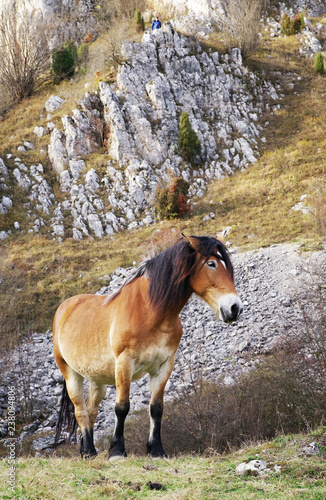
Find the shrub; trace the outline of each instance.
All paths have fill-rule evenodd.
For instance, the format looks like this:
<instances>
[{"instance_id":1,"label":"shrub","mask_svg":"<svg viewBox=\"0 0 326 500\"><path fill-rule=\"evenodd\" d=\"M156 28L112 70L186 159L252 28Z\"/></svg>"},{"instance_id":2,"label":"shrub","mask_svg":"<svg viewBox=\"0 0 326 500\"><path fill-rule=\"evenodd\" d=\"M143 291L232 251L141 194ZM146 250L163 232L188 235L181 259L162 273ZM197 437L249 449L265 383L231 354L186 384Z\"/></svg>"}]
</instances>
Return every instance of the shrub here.
<instances>
[{"instance_id":1,"label":"shrub","mask_svg":"<svg viewBox=\"0 0 326 500\"><path fill-rule=\"evenodd\" d=\"M156 204L158 215L161 219L171 219L179 217L189 212L190 208L187 197L189 187L189 183L181 177L175 177L169 187L158 187L155 194Z\"/></svg>"},{"instance_id":2,"label":"shrub","mask_svg":"<svg viewBox=\"0 0 326 500\"><path fill-rule=\"evenodd\" d=\"M131 34L134 30L134 26L125 18L120 19L116 19L111 22L109 29L103 37L105 44L105 62L108 66L121 64L123 60L122 51L123 42L131 38Z\"/></svg>"},{"instance_id":3,"label":"shrub","mask_svg":"<svg viewBox=\"0 0 326 500\"><path fill-rule=\"evenodd\" d=\"M73 52L67 48L62 47L53 50L52 55L52 60L51 71L53 78L53 82L57 83L67 78L67 79L71 78L74 74L75 70L75 66L76 60L75 60Z\"/></svg>"},{"instance_id":4,"label":"shrub","mask_svg":"<svg viewBox=\"0 0 326 500\"><path fill-rule=\"evenodd\" d=\"M0 66L0 85L6 92L11 102L19 101L32 95L49 77L48 70L50 57L48 28L40 13L33 10L24 9L25 2L22 2L22 9L18 10L15 3L10 2L10 5L4 6L0 11L0 45L1 49Z\"/></svg>"},{"instance_id":5,"label":"shrub","mask_svg":"<svg viewBox=\"0 0 326 500\"><path fill-rule=\"evenodd\" d=\"M284 13L281 20L281 32L286 35L290 35L291 34L290 17L285 13Z\"/></svg>"},{"instance_id":6,"label":"shrub","mask_svg":"<svg viewBox=\"0 0 326 500\"><path fill-rule=\"evenodd\" d=\"M94 42L95 38L96 37L89 32L91 31L88 31L84 38L83 42L86 44L90 44L90 43Z\"/></svg>"},{"instance_id":7,"label":"shrub","mask_svg":"<svg viewBox=\"0 0 326 500\"><path fill-rule=\"evenodd\" d=\"M100 13L100 21L105 31L110 28L111 25L114 20L119 21L124 19L130 20L133 18L136 9L145 10L147 6L143 0L100 0L99 4L101 7L99 11Z\"/></svg>"},{"instance_id":8,"label":"shrub","mask_svg":"<svg viewBox=\"0 0 326 500\"><path fill-rule=\"evenodd\" d=\"M183 111L180 118L180 125L178 141L178 146L179 152L182 157L185 161L193 162L196 158L196 156L201 154L201 145L198 137L196 133L192 128L190 123L188 113Z\"/></svg>"},{"instance_id":9,"label":"shrub","mask_svg":"<svg viewBox=\"0 0 326 500\"><path fill-rule=\"evenodd\" d=\"M304 17L302 13L297 13L295 17L296 18L290 18L285 12L282 17L281 24L281 32L287 36L290 36L298 33L302 31L302 30L305 26Z\"/></svg>"},{"instance_id":10,"label":"shrub","mask_svg":"<svg viewBox=\"0 0 326 500\"><path fill-rule=\"evenodd\" d=\"M238 47L241 51L242 57L246 58L256 50L260 42L260 21L264 5L264 1L258 0L226 0L223 2L224 14L220 20L223 32L223 37L225 41L227 48Z\"/></svg>"},{"instance_id":11,"label":"shrub","mask_svg":"<svg viewBox=\"0 0 326 500\"><path fill-rule=\"evenodd\" d=\"M77 63L78 56L77 52L78 52L77 46L74 42L73 40L69 39L67 41L66 39L63 45L63 48L67 49L72 55L75 63L76 61Z\"/></svg>"},{"instance_id":12,"label":"shrub","mask_svg":"<svg viewBox=\"0 0 326 500\"><path fill-rule=\"evenodd\" d=\"M324 74L324 66L323 57L321 53L319 52L320 53L316 53L315 58L314 64L315 70L318 74Z\"/></svg>"},{"instance_id":13,"label":"shrub","mask_svg":"<svg viewBox=\"0 0 326 500\"><path fill-rule=\"evenodd\" d=\"M145 25L144 20L139 9L138 8L135 10L134 17L134 22L136 26L137 30L137 31L141 32L145 30Z\"/></svg>"}]
</instances>

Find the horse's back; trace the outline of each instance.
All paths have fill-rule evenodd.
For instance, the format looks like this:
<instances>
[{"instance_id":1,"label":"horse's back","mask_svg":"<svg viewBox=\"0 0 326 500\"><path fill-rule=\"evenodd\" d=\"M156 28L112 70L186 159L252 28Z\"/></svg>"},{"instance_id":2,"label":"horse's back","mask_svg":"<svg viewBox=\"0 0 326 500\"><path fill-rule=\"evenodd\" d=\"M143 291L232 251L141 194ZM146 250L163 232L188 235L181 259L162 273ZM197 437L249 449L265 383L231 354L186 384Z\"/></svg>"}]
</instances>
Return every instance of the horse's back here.
<instances>
[{"instance_id":1,"label":"horse's back","mask_svg":"<svg viewBox=\"0 0 326 500\"><path fill-rule=\"evenodd\" d=\"M101 296L90 294L81 294L69 298L60 305L57 310L54 318L53 333L54 335L67 324L78 323L84 319L88 313L88 318L101 308L105 299L103 296Z\"/></svg>"}]
</instances>

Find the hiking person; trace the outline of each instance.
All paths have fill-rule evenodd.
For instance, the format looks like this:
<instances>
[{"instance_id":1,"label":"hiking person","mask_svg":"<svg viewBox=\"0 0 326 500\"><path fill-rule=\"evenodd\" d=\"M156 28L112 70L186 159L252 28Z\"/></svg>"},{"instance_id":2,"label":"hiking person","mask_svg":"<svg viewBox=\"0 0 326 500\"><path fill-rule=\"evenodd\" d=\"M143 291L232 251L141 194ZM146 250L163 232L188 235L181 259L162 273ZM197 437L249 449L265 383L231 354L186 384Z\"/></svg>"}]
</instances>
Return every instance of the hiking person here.
<instances>
[{"instance_id":1,"label":"hiking person","mask_svg":"<svg viewBox=\"0 0 326 500\"><path fill-rule=\"evenodd\" d=\"M151 27L151 31L155 30L160 29L162 25L161 26L161 21L160 21L158 16L156 16L153 21Z\"/></svg>"}]
</instances>

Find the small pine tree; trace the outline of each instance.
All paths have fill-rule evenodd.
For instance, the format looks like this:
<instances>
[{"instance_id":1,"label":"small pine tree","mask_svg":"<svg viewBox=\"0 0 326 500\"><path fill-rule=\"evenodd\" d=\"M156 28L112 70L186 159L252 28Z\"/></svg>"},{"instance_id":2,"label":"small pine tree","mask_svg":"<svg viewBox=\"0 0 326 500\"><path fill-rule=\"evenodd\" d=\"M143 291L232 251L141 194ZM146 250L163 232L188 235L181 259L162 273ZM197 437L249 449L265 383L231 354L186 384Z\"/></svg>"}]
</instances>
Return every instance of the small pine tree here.
<instances>
[{"instance_id":1,"label":"small pine tree","mask_svg":"<svg viewBox=\"0 0 326 500\"><path fill-rule=\"evenodd\" d=\"M77 52L78 51L77 46L71 39L69 39L65 41L63 45L63 48L67 49L73 56L75 62L77 62L78 57Z\"/></svg>"},{"instance_id":2,"label":"small pine tree","mask_svg":"<svg viewBox=\"0 0 326 500\"><path fill-rule=\"evenodd\" d=\"M185 161L191 162L195 160L196 156L201 155L201 145L198 137L196 133L192 128L190 123L188 113L183 111L180 118L180 125L178 141L178 146L179 152L182 157Z\"/></svg>"},{"instance_id":3,"label":"small pine tree","mask_svg":"<svg viewBox=\"0 0 326 500\"><path fill-rule=\"evenodd\" d=\"M321 53L319 52L320 53L316 53L315 57L314 68L315 66L315 71L319 74L324 74L324 66L323 57Z\"/></svg>"},{"instance_id":4,"label":"small pine tree","mask_svg":"<svg viewBox=\"0 0 326 500\"><path fill-rule=\"evenodd\" d=\"M134 22L138 31L141 32L145 30L145 27L144 20L139 9L138 8L135 10L134 17Z\"/></svg>"},{"instance_id":5,"label":"small pine tree","mask_svg":"<svg viewBox=\"0 0 326 500\"><path fill-rule=\"evenodd\" d=\"M290 31L291 31L290 24L290 18L285 12L282 17L281 24L281 32L287 36L291 34Z\"/></svg>"},{"instance_id":6,"label":"small pine tree","mask_svg":"<svg viewBox=\"0 0 326 500\"><path fill-rule=\"evenodd\" d=\"M53 79L54 83L58 83L66 78L70 78L74 75L75 69L75 59L73 54L68 48L63 47L52 50L52 57L51 72Z\"/></svg>"}]
</instances>

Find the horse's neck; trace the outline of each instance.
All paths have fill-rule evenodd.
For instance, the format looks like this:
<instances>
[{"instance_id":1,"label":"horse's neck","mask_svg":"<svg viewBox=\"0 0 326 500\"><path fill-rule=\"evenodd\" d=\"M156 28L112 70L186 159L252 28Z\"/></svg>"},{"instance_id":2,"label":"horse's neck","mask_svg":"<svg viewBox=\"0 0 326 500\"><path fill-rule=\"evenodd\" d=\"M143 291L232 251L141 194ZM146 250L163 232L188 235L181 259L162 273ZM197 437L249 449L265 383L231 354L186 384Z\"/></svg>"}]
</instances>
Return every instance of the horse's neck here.
<instances>
[{"instance_id":1,"label":"horse's neck","mask_svg":"<svg viewBox=\"0 0 326 500\"><path fill-rule=\"evenodd\" d=\"M136 280L135 281L135 292L141 299L143 311L147 310L147 314L152 318L153 323L160 324L159 329L163 331L172 331L175 327L176 322L180 322L179 317L181 311L185 305L188 301L193 292L190 288L186 295L180 303L176 304L165 313L163 317L160 317L159 313L155 313L155 308L153 309L150 303L148 296L148 292L149 280L144 276Z\"/></svg>"},{"instance_id":2,"label":"horse's neck","mask_svg":"<svg viewBox=\"0 0 326 500\"><path fill-rule=\"evenodd\" d=\"M193 292L189 289L189 291L182 301L181 303L177 304L172 308L170 308L161 320L160 329L160 330L165 331L172 331L175 327L176 323L180 323L180 319L179 316L184 306L185 306Z\"/></svg>"}]
</instances>

